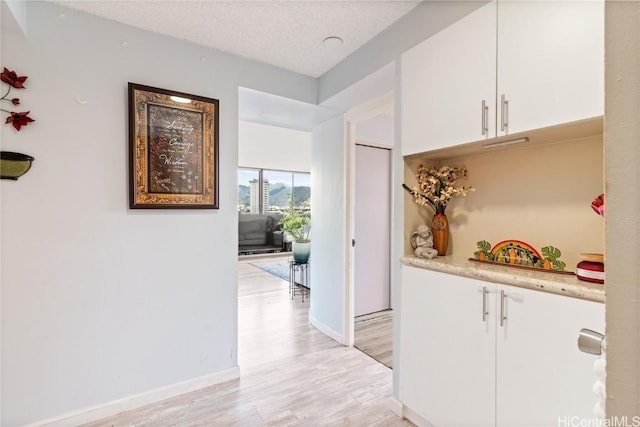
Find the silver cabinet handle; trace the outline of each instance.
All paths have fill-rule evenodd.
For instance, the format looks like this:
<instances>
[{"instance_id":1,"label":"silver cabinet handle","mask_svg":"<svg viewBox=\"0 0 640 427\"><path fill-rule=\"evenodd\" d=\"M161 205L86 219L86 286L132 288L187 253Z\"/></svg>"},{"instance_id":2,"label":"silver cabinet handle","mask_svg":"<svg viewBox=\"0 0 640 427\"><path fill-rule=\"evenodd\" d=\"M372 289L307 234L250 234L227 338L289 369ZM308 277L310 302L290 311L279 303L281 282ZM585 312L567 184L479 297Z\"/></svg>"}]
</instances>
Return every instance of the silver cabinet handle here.
<instances>
[{"instance_id":1,"label":"silver cabinet handle","mask_svg":"<svg viewBox=\"0 0 640 427\"><path fill-rule=\"evenodd\" d=\"M505 131L505 129L508 129L508 106L509 102L506 98L505 94L501 94L501 131Z\"/></svg>"},{"instance_id":2,"label":"silver cabinet handle","mask_svg":"<svg viewBox=\"0 0 640 427\"><path fill-rule=\"evenodd\" d=\"M488 132L488 110L489 108L486 102L486 100L482 100L482 135L486 135Z\"/></svg>"},{"instance_id":3,"label":"silver cabinet handle","mask_svg":"<svg viewBox=\"0 0 640 427\"><path fill-rule=\"evenodd\" d=\"M505 120L504 122L506 131L508 132L509 122L509 100L505 99L504 103L505 107Z\"/></svg>"},{"instance_id":4,"label":"silver cabinet handle","mask_svg":"<svg viewBox=\"0 0 640 427\"><path fill-rule=\"evenodd\" d=\"M578 340L578 347L580 351L590 354L597 355L601 355L603 346L604 335L599 333L592 330L586 329L584 328L579 331Z\"/></svg>"},{"instance_id":5,"label":"silver cabinet handle","mask_svg":"<svg viewBox=\"0 0 640 427\"><path fill-rule=\"evenodd\" d=\"M507 319L505 311L505 303L506 295L503 289L500 292L500 326L503 327L504 325L505 320Z\"/></svg>"},{"instance_id":6,"label":"silver cabinet handle","mask_svg":"<svg viewBox=\"0 0 640 427\"><path fill-rule=\"evenodd\" d=\"M482 299L482 321L485 322L489 313L487 309L487 296L489 292L486 286L485 285L482 289L483 296Z\"/></svg>"}]
</instances>

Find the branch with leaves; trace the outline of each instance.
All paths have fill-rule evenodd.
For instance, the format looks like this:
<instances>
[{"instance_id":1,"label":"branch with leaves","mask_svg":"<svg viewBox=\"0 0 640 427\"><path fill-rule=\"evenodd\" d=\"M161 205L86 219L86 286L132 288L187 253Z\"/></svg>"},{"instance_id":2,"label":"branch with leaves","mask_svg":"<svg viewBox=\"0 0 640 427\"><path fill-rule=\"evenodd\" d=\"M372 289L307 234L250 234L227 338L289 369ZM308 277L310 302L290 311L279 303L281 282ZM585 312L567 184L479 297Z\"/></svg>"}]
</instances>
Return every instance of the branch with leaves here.
<instances>
[{"instance_id":1,"label":"branch with leaves","mask_svg":"<svg viewBox=\"0 0 640 427\"><path fill-rule=\"evenodd\" d=\"M0 75L0 80L10 86L9 87L0 100L11 103L14 107L20 105L20 98L10 98L9 96L13 88L18 89L25 89L24 83L28 77L26 76L18 76L16 72L10 70L5 67L3 71ZM11 111L0 107L0 111L2 111L9 114L4 124L12 124L16 131L20 131L22 126L26 126L30 123L36 121L30 117L29 118L30 111L22 112Z\"/></svg>"}]
</instances>

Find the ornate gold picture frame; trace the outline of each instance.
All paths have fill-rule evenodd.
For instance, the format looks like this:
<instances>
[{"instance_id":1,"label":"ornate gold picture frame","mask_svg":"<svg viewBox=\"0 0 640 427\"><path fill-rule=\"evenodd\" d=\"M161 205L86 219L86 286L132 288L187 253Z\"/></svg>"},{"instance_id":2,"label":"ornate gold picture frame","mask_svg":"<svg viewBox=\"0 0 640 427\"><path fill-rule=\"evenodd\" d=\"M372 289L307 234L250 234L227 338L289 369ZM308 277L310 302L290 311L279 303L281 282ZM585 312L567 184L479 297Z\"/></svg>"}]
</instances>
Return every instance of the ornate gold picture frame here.
<instances>
[{"instance_id":1,"label":"ornate gold picture frame","mask_svg":"<svg viewBox=\"0 0 640 427\"><path fill-rule=\"evenodd\" d=\"M219 197L218 168L219 100L136 84L128 83L129 94L130 198L130 208L184 208L217 209Z\"/></svg>"}]
</instances>

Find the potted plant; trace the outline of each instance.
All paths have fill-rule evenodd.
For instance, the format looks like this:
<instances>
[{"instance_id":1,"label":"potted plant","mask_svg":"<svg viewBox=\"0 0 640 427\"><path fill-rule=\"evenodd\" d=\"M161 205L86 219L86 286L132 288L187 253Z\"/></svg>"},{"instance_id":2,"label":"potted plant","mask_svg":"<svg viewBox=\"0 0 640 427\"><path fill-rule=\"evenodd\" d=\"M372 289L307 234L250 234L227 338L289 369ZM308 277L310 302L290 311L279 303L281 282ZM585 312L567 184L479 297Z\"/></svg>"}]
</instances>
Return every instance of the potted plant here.
<instances>
[{"instance_id":1,"label":"potted plant","mask_svg":"<svg viewBox=\"0 0 640 427\"><path fill-rule=\"evenodd\" d=\"M291 204L284 215L280 220L279 223L282 227L282 231L287 233L293 239L292 246L292 252L294 261L300 263L306 263L310 255L310 218L308 215L300 214L298 210Z\"/></svg>"}]
</instances>

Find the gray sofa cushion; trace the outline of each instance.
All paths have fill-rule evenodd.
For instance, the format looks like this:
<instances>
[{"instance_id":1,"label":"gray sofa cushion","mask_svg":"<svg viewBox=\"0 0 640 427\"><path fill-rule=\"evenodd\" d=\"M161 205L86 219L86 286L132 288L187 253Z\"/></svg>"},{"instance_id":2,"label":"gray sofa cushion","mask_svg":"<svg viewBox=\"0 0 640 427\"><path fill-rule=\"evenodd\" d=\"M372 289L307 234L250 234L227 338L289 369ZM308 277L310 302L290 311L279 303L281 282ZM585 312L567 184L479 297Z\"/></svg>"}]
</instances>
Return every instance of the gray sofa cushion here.
<instances>
[{"instance_id":1,"label":"gray sofa cushion","mask_svg":"<svg viewBox=\"0 0 640 427\"><path fill-rule=\"evenodd\" d=\"M244 221L239 222L239 245L267 245L267 221L262 219L256 219L258 220Z\"/></svg>"},{"instance_id":2,"label":"gray sofa cushion","mask_svg":"<svg viewBox=\"0 0 640 427\"><path fill-rule=\"evenodd\" d=\"M272 244L272 235L274 230L279 230L280 228L278 222L281 215L277 214L269 215L258 215L250 214L248 215L241 215L239 218L238 228L239 232L239 246L252 246Z\"/></svg>"}]
</instances>

